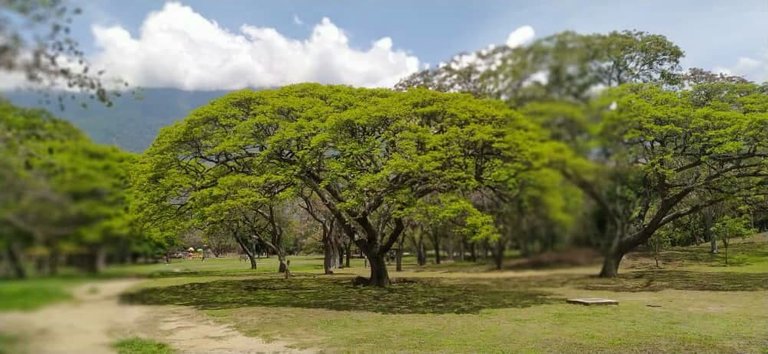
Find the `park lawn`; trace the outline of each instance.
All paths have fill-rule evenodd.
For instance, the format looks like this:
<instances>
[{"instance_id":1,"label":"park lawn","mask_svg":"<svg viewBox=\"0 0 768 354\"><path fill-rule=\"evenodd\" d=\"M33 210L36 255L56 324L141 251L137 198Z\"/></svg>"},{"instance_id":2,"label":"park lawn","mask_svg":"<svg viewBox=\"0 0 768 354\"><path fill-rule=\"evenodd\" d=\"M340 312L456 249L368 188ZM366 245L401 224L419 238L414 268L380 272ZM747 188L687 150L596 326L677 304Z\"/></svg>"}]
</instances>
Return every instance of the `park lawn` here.
<instances>
[{"instance_id":1,"label":"park lawn","mask_svg":"<svg viewBox=\"0 0 768 354\"><path fill-rule=\"evenodd\" d=\"M483 265L456 263L452 265L418 267L408 258L403 272L390 271L393 277L406 280L386 289L352 287L353 276L367 274L361 263L330 276L320 275L320 258L296 258L306 271L293 270L295 276L287 280L271 272L261 272L247 276L226 267L238 265L232 260L221 260L221 268L188 268L191 274L165 275L150 280L134 292L123 297L126 302L193 306L248 335L289 342L298 348L310 348L338 352L644 352L764 352L768 345L768 240L764 235L732 244L729 266L720 265L721 256L709 256L705 246L671 250L662 254L662 269L656 268L653 259L641 254L633 256L617 279L600 279L593 276L600 267L526 271L480 271ZM571 297L605 297L621 301L619 306L591 307L566 304L564 300Z\"/></svg>"},{"instance_id":2,"label":"park lawn","mask_svg":"<svg viewBox=\"0 0 768 354\"><path fill-rule=\"evenodd\" d=\"M56 278L37 278L22 280L0 280L0 311L24 310L25 311L34 310L44 306L63 301L68 300L72 298L71 289L85 280L81 278L58 277Z\"/></svg>"},{"instance_id":3,"label":"park lawn","mask_svg":"<svg viewBox=\"0 0 768 354\"><path fill-rule=\"evenodd\" d=\"M234 324L236 328L248 335L292 341L297 347L320 348L332 351L387 352L498 352L503 351L568 352L758 352L767 345L765 325L768 319L764 309L767 291L744 293L710 293L668 290L652 293L620 293L561 289L555 294L577 296L604 296L621 301L620 306L588 307L558 303L536 305L522 308L490 309L468 314L387 314L358 311L337 311L322 309L251 307L205 310L208 314L224 322Z\"/></svg>"}]
</instances>

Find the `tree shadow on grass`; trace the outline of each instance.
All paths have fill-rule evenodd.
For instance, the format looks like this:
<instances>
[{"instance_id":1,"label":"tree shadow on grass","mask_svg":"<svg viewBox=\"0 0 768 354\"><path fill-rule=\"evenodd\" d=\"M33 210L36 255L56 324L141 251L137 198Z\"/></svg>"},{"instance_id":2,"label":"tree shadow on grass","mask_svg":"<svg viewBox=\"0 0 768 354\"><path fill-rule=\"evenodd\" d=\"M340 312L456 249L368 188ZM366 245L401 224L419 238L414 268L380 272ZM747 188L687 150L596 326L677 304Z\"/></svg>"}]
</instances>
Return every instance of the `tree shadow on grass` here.
<instances>
[{"instance_id":1,"label":"tree shadow on grass","mask_svg":"<svg viewBox=\"0 0 768 354\"><path fill-rule=\"evenodd\" d=\"M599 278L595 276L577 275L553 275L508 279L504 281L521 288L553 288L568 287L589 290L603 290L619 292L654 292L668 289L679 290L706 291L749 291L768 290L768 273L709 272L701 272L664 269L660 270L648 270L628 272L620 275L615 278Z\"/></svg>"},{"instance_id":2,"label":"tree shadow on grass","mask_svg":"<svg viewBox=\"0 0 768 354\"><path fill-rule=\"evenodd\" d=\"M706 291L747 291L768 290L768 273L709 272L702 272L669 270L671 271L637 271L623 275L611 282L597 281L584 287L593 290L607 290L633 292L642 291L658 291L668 289Z\"/></svg>"},{"instance_id":3,"label":"tree shadow on grass","mask_svg":"<svg viewBox=\"0 0 768 354\"><path fill-rule=\"evenodd\" d=\"M147 289L122 295L121 300L128 303L149 304L168 304L192 306L203 309L218 309L254 306L315 308L346 311L362 311L392 314L463 313L477 313L482 309L505 308L518 308L563 301L550 297L548 293L540 291L513 290L481 283L475 284L468 282L457 284L446 283L433 279L400 282L387 288L354 287L348 279L326 279L308 276L285 279L270 278L239 280L226 280Z\"/></svg>"},{"instance_id":4,"label":"tree shadow on grass","mask_svg":"<svg viewBox=\"0 0 768 354\"><path fill-rule=\"evenodd\" d=\"M674 264L684 263L687 264L696 264L705 265L713 267L725 267L724 256L723 250L718 254L713 254L694 249L677 249L662 253L660 259L663 263ZM745 247L752 244L738 244L739 248L733 247L729 251L728 266L747 266L768 259L768 250L754 249L746 249Z\"/></svg>"}]
</instances>

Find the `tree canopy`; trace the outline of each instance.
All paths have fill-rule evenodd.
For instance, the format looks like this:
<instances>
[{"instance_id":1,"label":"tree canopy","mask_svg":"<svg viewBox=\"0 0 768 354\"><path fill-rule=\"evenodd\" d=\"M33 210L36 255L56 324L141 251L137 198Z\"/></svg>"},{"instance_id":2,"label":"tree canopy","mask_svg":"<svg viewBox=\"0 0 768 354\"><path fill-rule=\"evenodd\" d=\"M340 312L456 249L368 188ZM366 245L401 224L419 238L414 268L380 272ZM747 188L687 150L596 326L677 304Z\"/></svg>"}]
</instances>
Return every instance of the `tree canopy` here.
<instances>
[{"instance_id":1,"label":"tree canopy","mask_svg":"<svg viewBox=\"0 0 768 354\"><path fill-rule=\"evenodd\" d=\"M739 77L709 72L695 68L683 73L679 64L684 52L663 36L636 31L586 35L566 31L538 40L529 45L514 48L496 47L457 56L448 64L415 74L399 83L397 88L426 87L443 91L469 92L477 96L501 98L547 132L550 138L569 147L563 154L553 155L550 165L580 189L591 202L595 211L592 229L607 255L602 275L613 276L623 255L643 243L662 225L696 213L735 195L754 198L765 192L764 185L764 125L766 89Z\"/></svg>"},{"instance_id":2,"label":"tree canopy","mask_svg":"<svg viewBox=\"0 0 768 354\"><path fill-rule=\"evenodd\" d=\"M93 144L74 127L39 110L20 109L0 100L0 158L3 167L0 178L0 226L3 230L0 241L14 260L18 258L20 249L34 246L51 257L49 263L51 274L55 272L56 260L63 247L75 253L89 253L103 247L115 239L131 235L128 211L128 166L135 157L114 147ZM16 268L18 275L23 277L23 268ZM90 263L87 267L95 267L97 263Z\"/></svg>"},{"instance_id":3,"label":"tree canopy","mask_svg":"<svg viewBox=\"0 0 768 354\"><path fill-rule=\"evenodd\" d=\"M521 47L495 46L468 54L459 54L448 63L433 69L416 73L398 83L397 88L421 87L450 92L467 92L475 95L506 100L518 105L533 101L554 100L586 102L602 88L617 86L626 83L657 82L672 84L679 82L681 73L679 62L684 53L679 47L663 36L640 31L614 31L607 34L582 34L566 31L543 38Z\"/></svg>"},{"instance_id":4,"label":"tree canopy","mask_svg":"<svg viewBox=\"0 0 768 354\"><path fill-rule=\"evenodd\" d=\"M500 102L475 99L468 95L445 94L424 90L402 92L302 84L275 90L235 92L193 112L188 118L164 130L146 153L135 174L139 206L148 220L159 220L158 225L179 225L173 221L181 214L187 219L213 223L210 217L248 209L254 218L273 224L264 209L274 208L281 200L295 198L298 188L308 188L336 219L342 231L352 239L371 261L371 284L386 285L389 281L383 257L401 235L410 216L428 195L451 195L456 198L443 199L460 208L474 209L472 203L459 202L473 191L514 195L520 173L541 165L542 152L537 143L543 138L536 128ZM486 227L478 237L495 238L496 229ZM235 217L244 223L247 212Z\"/></svg>"}]
</instances>

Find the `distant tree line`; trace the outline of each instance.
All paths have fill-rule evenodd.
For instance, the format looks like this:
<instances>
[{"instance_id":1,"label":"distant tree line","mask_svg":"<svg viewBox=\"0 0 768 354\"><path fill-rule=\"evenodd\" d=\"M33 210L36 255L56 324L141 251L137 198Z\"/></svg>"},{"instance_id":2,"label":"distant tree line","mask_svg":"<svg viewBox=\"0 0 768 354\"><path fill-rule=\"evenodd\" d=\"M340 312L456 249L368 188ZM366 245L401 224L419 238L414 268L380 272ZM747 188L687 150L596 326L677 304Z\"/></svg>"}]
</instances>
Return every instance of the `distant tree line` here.
<instances>
[{"instance_id":1,"label":"distant tree line","mask_svg":"<svg viewBox=\"0 0 768 354\"><path fill-rule=\"evenodd\" d=\"M404 252L413 253L419 265L450 260L490 262L500 269L511 252L527 256L574 246L591 247L604 253L601 276L616 276L623 256L641 246L657 252L663 247L710 242L715 253L731 239L768 226L768 158L768 85L759 85L738 77L679 67L684 51L662 36L635 31L585 35L566 31L517 48L497 47L458 56L442 66L417 73L399 83L395 90L300 84L273 90L232 92L195 110L185 119L163 129L149 149L139 157L92 143L70 126L43 113L3 105L1 146L3 156L0 234L5 261L21 277L25 258L40 260L40 269L54 269L60 261L73 262L79 257L96 270L110 257L118 261L126 253L164 254L201 244L215 253L241 252L255 269L260 254L274 255L279 261L278 271L287 271L289 254L323 252L325 273L347 265L353 255L364 256L370 267L369 285L389 286L388 261L394 260L398 271Z\"/></svg>"}]
</instances>

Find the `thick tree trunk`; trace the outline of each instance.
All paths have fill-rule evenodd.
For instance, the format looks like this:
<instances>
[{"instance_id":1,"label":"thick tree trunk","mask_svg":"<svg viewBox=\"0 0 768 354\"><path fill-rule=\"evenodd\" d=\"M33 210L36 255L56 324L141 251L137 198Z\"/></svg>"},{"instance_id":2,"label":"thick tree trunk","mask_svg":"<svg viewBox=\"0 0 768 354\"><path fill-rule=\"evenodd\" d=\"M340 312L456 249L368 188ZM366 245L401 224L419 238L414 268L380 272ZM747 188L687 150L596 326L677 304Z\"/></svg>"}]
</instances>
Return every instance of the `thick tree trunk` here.
<instances>
[{"instance_id":1,"label":"thick tree trunk","mask_svg":"<svg viewBox=\"0 0 768 354\"><path fill-rule=\"evenodd\" d=\"M329 275L329 274L333 274L332 257L333 257L331 254L328 250L324 250L324 260L323 264L324 268L324 274Z\"/></svg>"},{"instance_id":2,"label":"thick tree trunk","mask_svg":"<svg viewBox=\"0 0 768 354\"><path fill-rule=\"evenodd\" d=\"M17 248L14 244L9 242L7 246L7 257L12 270L16 278L23 279L27 277L26 271L24 267L22 262L20 253Z\"/></svg>"},{"instance_id":3,"label":"thick tree trunk","mask_svg":"<svg viewBox=\"0 0 768 354\"><path fill-rule=\"evenodd\" d=\"M396 254L396 271L398 272L402 271L402 265L404 236L401 236L399 240L398 241L398 248Z\"/></svg>"},{"instance_id":4,"label":"thick tree trunk","mask_svg":"<svg viewBox=\"0 0 768 354\"><path fill-rule=\"evenodd\" d=\"M501 237L496 241L496 245L494 255L494 260L495 266L497 270L501 270L503 265L503 262L504 252L506 244L502 239Z\"/></svg>"},{"instance_id":5,"label":"thick tree trunk","mask_svg":"<svg viewBox=\"0 0 768 354\"><path fill-rule=\"evenodd\" d=\"M440 244L439 235L436 231L432 231L432 238L435 254L435 263L437 264L441 264Z\"/></svg>"},{"instance_id":6,"label":"thick tree trunk","mask_svg":"<svg viewBox=\"0 0 768 354\"><path fill-rule=\"evenodd\" d=\"M616 250L611 252L605 256L603 264L599 277L608 278L615 277L618 275L618 271L620 263L624 255L621 251Z\"/></svg>"},{"instance_id":7,"label":"thick tree trunk","mask_svg":"<svg viewBox=\"0 0 768 354\"><path fill-rule=\"evenodd\" d=\"M370 262L370 272L369 285L373 286L384 287L390 285L390 281L386 264L385 257L385 253L381 252L374 252L367 255Z\"/></svg>"},{"instance_id":8,"label":"thick tree trunk","mask_svg":"<svg viewBox=\"0 0 768 354\"><path fill-rule=\"evenodd\" d=\"M279 265L278 272L281 273L285 273L288 269L288 267L285 254L283 252L279 252L277 255L279 261Z\"/></svg>"},{"instance_id":9,"label":"thick tree trunk","mask_svg":"<svg viewBox=\"0 0 768 354\"><path fill-rule=\"evenodd\" d=\"M341 242L339 242L338 247L338 260L337 260L339 269L344 267L344 253L345 253L343 248Z\"/></svg>"},{"instance_id":10,"label":"thick tree trunk","mask_svg":"<svg viewBox=\"0 0 768 354\"><path fill-rule=\"evenodd\" d=\"M476 243L474 242L470 242L469 246L470 256L470 261L473 262L477 262L476 245Z\"/></svg>"},{"instance_id":11,"label":"thick tree trunk","mask_svg":"<svg viewBox=\"0 0 768 354\"><path fill-rule=\"evenodd\" d=\"M718 254L717 236L712 232L713 216L710 210L705 210L703 217L703 224L705 239L709 240L711 248L710 249L710 253L714 254Z\"/></svg>"},{"instance_id":12,"label":"thick tree trunk","mask_svg":"<svg viewBox=\"0 0 768 354\"><path fill-rule=\"evenodd\" d=\"M394 228L391 233L387 236L385 242L378 244L379 236L375 234L371 234L357 242L358 247L363 251L371 267L370 276L367 283L372 286L383 287L390 285L390 280L386 263L386 258L393 245L402 235L404 228L404 224L401 219L396 219Z\"/></svg>"},{"instance_id":13,"label":"thick tree trunk","mask_svg":"<svg viewBox=\"0 0 768 354\"><path fill-rule=\"evenodd\" d=\"M333 269L338 267L337 261L338 257L337 256L338 252L337 243L334 238L332 234L329 232L325 234L323 240L324 252L324 274L333 274Z\"/></svg>"},{"instance_id":14,"label":"thick tree trunk","mask_svg":"<svg viewBox=\"0 0 768 354\"><path fill-rule=\"evenodd\" d=\"M345 267L349 268L350 266L351 268L351 245L352 241L349 241L346 245L344 253L345 253Z\"/></svg>"},{"instance_id":15,"label":"thick tree trunk","mask_svg":"<svg viewBox=\"0 0 768 354\"><path fill-rule=\"evenodd\" d=\"M324 235L323 240L323 247L324 261L323 259L324 274L328 275L329 274L333 274L333 266L332 264L335 257L332 253L331 247L329 244L329 239L328 235Z\"/></svg>"},{"instance_id":16,"label":"thick tree trunk","mask_svg":"<svg viewBox=\"0 0 768 354\"><path fill-rule=\"evenodd\" d=\"M621 233L617 233L613 238L611 244L605 253L603 265L600 274L599 272L599 277L607 278L616 277L618 273L619 266L622 259L626 252L625 249L630 249L635 247L630 248L622 245L622 242L625 242ZM647 237L644 241L643 242L647 241Z\"/></svg>"},{"instance_id":17,"label":"thick tree trunk","mask_svg":"<svg viewBox=\"0 0 768 354\"><path fill-rule=\"evenodd\" d=\"M424 234L420 233L417 240L416 250L417 254L417 263L419 266L423 266L427 264L427 259L425 247L423 240L423 235Z\"/></svg>"}]
</instances>

